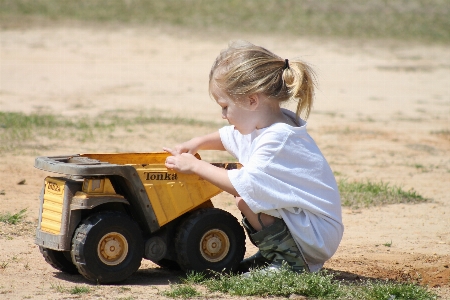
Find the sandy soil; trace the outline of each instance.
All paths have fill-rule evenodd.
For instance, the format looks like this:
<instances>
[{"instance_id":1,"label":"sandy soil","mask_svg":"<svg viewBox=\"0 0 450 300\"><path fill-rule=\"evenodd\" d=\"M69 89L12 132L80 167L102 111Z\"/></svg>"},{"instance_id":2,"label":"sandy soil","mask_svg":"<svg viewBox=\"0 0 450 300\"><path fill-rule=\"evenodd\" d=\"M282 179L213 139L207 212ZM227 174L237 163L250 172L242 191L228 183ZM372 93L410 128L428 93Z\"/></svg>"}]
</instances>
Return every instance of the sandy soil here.
<instances>
[{"instance_id":1,"label":"sandy soil","mask_svg":"<svg viewBox=\"0 0 450 300\"><path fill-rule=\"evenodd\" d=\"M82 116L94 117L107 111L123 110L135 115L148 112L221 123L219 107L207 96L207 80L210 66L214 58L230 39L243 38L262 45L287 58L299 56L312 64L316 70L319 84L315 106L310 118L308 128L339 178L388 182L431 199L429 203L416 205L400 204L364 209L344 209L345 235L338 251L325 267L349 280L366 279L391 279L404 282L410 281L429 286L445 299L450 299L450 154L449 126L450 106L450 52L448 47L376 42L337 41L263 36L211 35L157 28L104 28L66 25L54 27L0 30L0 111L8 111L53 113L70 118ZM160 269L148 261L143 261L140 270L123 285L111 286L93 286L82 277L62 274L46 264L33 239L38 209L38 196L45 174L33 168L35 156L95 152L121 152L160 151L162 146L170 146L196 135L217 129L196 126L156 124L139 126L80 142L72 137L57 140L40 137L20 149L0 153L0 212L15 212L27 207L27 223L15 226L0 223L0 299L59 299L64 298L107 299L146 299L164 298L157 293L168 288L182 274ZM239 216L229 195L222 194L213 199L214 204ZM89 286L92 292L83 296L72 295L67 291L76 286ZM223 159L228 157L205 152L204 159ZM256 249L248 243L248 256Z\"/></svg>"}]
</instances>

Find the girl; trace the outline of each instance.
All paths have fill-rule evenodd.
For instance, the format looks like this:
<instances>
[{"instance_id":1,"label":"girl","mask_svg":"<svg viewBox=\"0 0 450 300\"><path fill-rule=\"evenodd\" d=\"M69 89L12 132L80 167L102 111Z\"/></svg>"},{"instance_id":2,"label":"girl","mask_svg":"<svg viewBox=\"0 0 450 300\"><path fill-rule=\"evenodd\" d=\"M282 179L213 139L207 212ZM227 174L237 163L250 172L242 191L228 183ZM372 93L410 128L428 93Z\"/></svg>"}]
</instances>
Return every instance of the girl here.
<instances>
[{"instance_id":1,"label":"girl","mask_svg":"<svg viewBox=\"0 0 450 300\"><path fill-rule=\"evenodd\" d=\"M258 253L240 263L243 267L259 266L263 263L268 263L270 269L277 269L285 262L296 271L318 271L337 249L343 234L340 199L337 185L330 167L313 140L306 131L306 122L299 116L303 113L307 119L313 102L314 86L312 69L303 62L285 60L265 49L246 42L234 42L215 59L209 77L209 92L222 109L222 117L231 124L205 136L196 137L171 149L163 148L172 155L166 159L166 167L184 173L195 173L236 197L236 205L243 215L243 223L252 241L259 249ZM243 166L240 170L227 170L216 167L204 161L196 159L194 155L198 150L226 150L236 157ZM295 113L280 107L280 104L289 100L299 101Z\"/></svg>"}]
</instances>

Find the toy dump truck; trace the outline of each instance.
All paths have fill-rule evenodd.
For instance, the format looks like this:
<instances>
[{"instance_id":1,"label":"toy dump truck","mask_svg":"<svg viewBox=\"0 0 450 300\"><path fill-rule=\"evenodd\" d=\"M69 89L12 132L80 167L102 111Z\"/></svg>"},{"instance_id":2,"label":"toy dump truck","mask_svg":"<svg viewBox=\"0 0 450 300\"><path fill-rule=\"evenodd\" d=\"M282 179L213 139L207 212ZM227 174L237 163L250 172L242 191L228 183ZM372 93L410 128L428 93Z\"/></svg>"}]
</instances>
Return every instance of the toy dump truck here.
<instances>
[{"instance_id":1,"label":"toy dump truck","mask_svg":"<svg viewBox=\"0 0 450 300\"><path fill-rule=\"evenodd\" d=\"M201 271L236 271L245 253L245 233L237 219L228 212L214 207L210 199L223 191L197 175L180 173L167 169L164 164L168 153L118 153L114 154L83 154L36 158L35 167L42 170L62 174L63 176L46 176L40 198L39 218L35 241L47 262L58 270L69 273L79 273L89 280L99 283L111 283L123 281L139 268L143 257L162 267ZM218 163L214 165L227 169L240 167L235 163Z\"/></svg>"}]
</instances>

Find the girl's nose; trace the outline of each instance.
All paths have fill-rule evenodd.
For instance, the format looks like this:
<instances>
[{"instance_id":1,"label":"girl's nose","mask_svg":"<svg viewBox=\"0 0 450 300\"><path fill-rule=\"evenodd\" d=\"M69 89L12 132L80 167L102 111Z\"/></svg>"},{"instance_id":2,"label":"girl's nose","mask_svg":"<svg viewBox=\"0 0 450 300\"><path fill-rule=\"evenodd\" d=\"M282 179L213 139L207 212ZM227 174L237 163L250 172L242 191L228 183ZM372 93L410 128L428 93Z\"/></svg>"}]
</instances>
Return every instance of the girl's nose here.
<instances>
[{"instance_id":1,"label":"girl's nose","mask_svg":"<svg viewBox=\"0 0 450 300\"><path fill-rule=\"evenodd\" d=\"M226 115L223 113L222 114L222 119L227 119Z\"/></svg>"}]
</instances>

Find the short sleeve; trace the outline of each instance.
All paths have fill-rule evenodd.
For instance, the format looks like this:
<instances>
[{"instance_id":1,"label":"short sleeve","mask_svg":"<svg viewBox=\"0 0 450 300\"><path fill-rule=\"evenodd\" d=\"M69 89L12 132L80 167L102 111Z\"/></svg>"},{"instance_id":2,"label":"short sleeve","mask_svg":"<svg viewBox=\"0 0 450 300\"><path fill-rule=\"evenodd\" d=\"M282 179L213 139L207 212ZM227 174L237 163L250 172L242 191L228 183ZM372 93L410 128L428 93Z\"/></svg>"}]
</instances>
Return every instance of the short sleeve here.
<instances>
[{"instance_id":1,"label":"short sleeve","mask_svg":"<svg viewBox=\"0 0 450 300\"><path fill-rule=\"evenodd\" d=\"M237 141L235 135L233 134L235 130L234 131L234 126L226 126L219 129L219 134L223 145L226 151L227 151L236 158L238 158L239 149Z\"/></svg>"}]
</instances>

